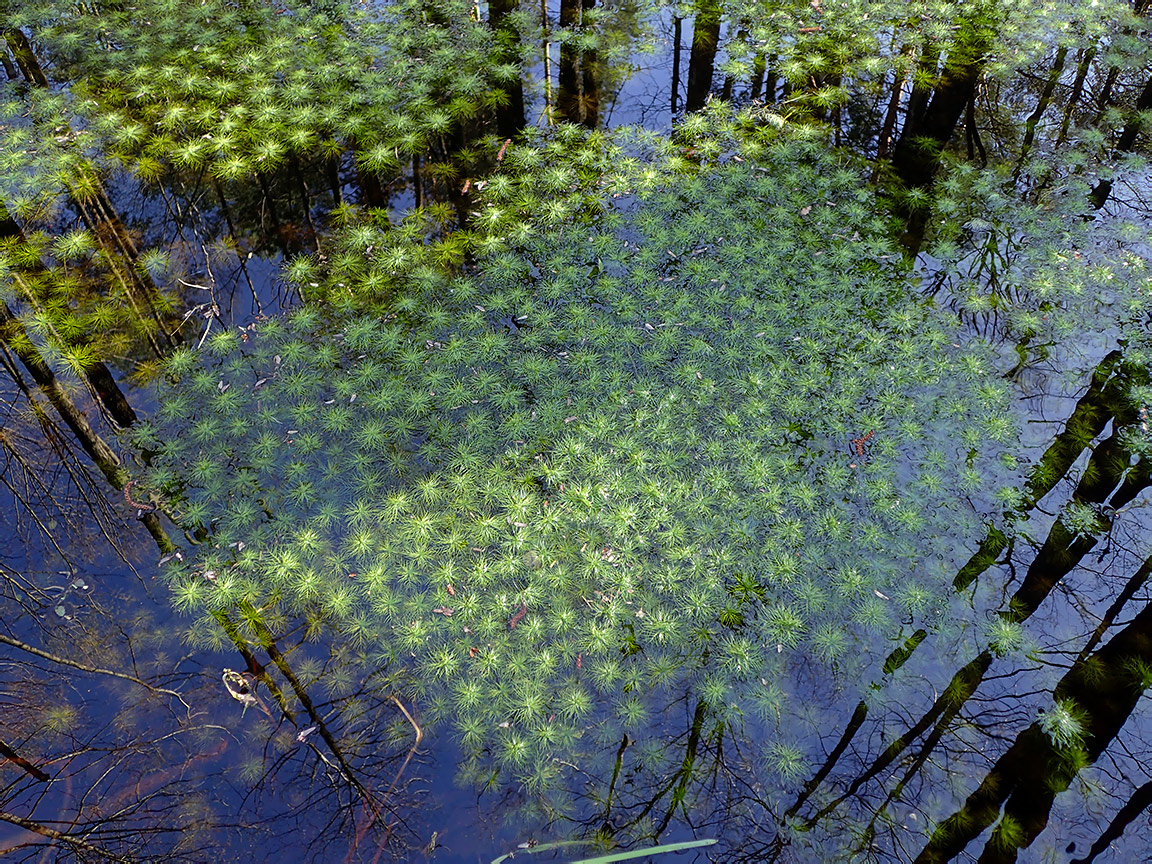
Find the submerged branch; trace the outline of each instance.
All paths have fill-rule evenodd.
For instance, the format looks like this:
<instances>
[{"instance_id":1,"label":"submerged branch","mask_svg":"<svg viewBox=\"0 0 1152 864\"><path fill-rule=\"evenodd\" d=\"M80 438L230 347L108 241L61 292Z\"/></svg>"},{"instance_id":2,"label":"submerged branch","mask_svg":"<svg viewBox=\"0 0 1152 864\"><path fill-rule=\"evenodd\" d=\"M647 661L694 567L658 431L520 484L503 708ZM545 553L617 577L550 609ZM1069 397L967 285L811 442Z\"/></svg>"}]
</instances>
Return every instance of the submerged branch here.
<instances>
[{"instance_id":1,"label":"submerged branch","mask_svg":"<svg viewBox=\"0 0 1152 864\"><path fill-rule=\"evenodd\" d=\"M191 709L178 692L165 688L157 687L137 677L116 671L85 665L61 656L47 652L0 633L0 642L47 660L94 674L108 675L135 683L155 693L159 693L171 696L178 700L187 708Z\"/></svg>"},{"instance_id":2,"label":"submerged branch","mask_svg":"<svg viewBox=\"0 0 1152 864\"><path fill-rule=\"evenodd\" d=\"M4 821L53 840L65 843L75 848L108 860L130 864L133 859L117 855L91 843L72 835L0 810L0 821Z\"/></svg>"}]
</instances>

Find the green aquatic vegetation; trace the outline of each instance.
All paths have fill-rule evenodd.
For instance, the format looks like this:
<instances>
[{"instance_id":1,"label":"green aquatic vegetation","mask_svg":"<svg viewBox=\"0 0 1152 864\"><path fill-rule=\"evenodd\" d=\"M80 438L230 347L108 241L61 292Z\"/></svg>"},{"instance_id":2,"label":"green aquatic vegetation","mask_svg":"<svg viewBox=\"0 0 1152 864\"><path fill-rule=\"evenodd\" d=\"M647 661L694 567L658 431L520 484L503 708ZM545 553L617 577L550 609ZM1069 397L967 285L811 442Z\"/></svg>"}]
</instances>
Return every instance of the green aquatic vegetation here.
<instances>
[{"instance_id":1,"label":"green aquatic vegetation","mask_svg":"<svg viewBox=\"0 0 1152 864\"><path fill-rule=\"evenodd\" d=\"M1060 515L1060 520L1068 531L1074 536L1095 536L1100 532L1104 524L1100 513L1092 506L1076 501L1071 501L1065 506Z\"/></svg>"},{"instance_id":2,"label":"green aquatic vegetation","mask_svg":"<svg viewBox=\"0 0 1152 864\"><path fill-rule=\"evenodd\" d=\"M1022 179L1001 164L983 168L946 159L939 182L942 192L934 206L939 214L928 250L930 266L925 269L925 281L935 295L956 307L971 325L990 338L1012 346L1019 361L1015 371L1058 358L1069 377L1085 372L1079 358L1067 357L1066 344L1085 340L1085 330L1103 334L1121 330L1132 362L1141 362L1146 329L1139 322L1149 309L1149 285L1143 251L1133 233L1134 221L1123 214L1086 220L1088 188L1079 168L1048 177L1049 165L1032 166L1043 176L1022 176L1036 185L1030 201L1020 201L1015 191ZM986 370L972 368L972 375L986 375Z\"/></svg>"},{"instance_id":3,"label":"green aquatic vegetation","mask_svg":"<svg viewBox=\"0 0 1152 864\"><path fill-rule=\"evenodd\" d=\"M1048 709L1042 712L1039 721L1040 728L1049 739L1053 746L1061 750L1080 747L1083 743L1088 731L1086 727L1087 712L1070 699L1059 699Z\"/></svg>"},{"instance_id":4,"label":"green aquatic vegetation","mask_svg":"<svg viewBox=\"0 0 1152 864\"><path fill-rule=\"evenodd\" d=\"M797 654L843 663L864 632L895 639L910 616L931 623L936 603L950 590L946 566L920 567L926 560L948 561L997 505L958 494L966 469L1003 474L1004 431L988 418L1010 415L1004 389L973 374L992 365L983 346L951 330L946 316L914 293L896 255L877 261L868 227L845 226L833 202L854 196L845 168L789 139L760 143L769 160L723 160L707 168L661 168L630 187L623 172L609 180L622 197L591 200L615 143L562 131L542 147L575 184L573 216L561 227L536 226L520 244L477 259L460 277L398 279L367 314L309 305L240 341L226 336L172 357L156 423L163 446L150 480L186 520L212 531L214 544L168 566L177 602L183 609L249 606L307 618L378 650L412 673L402 686L452 721L470 755L540 786L556 779L540 768L594 716L639 735L653 717L652 691L688 690L723 723L779 711L781 661ZM320 292L342 282L364 298L363 276L343 252L371 244L373 226L355 225L335 246ZM538 196L550 180L510 173L503 196ZM824 253L856 234L863 255L847 268ZM629 254L656 242L662 252L654 272ZM826 170L810 171L800 200L789 179L817 159ZM764 267L764 248L779 250L793 275ZM782 201L772 221L764 219L756 193ZM776 772L791 779L798 763L781 749ZM611 231L591 220L607 207L621 218ZM688 219L686 209L713 212L714 219Z\"/></svg>"},{"instance_id":5,"label":"green aquatic vegetation","mask_svg":"<svg viewBox=\"0 0 1152 864\"><path fill-rule=\"evenodd\" d=\"M4 296L53 367L68 367L80 376L100 372L99 367L138 353L140 342L147 341L158 355L177 335L179 323L171 311L170 300L152 282L150 271L157 267L156 253L144 260L103 187L111 171L93 154L91 135L78 125L71 105L59 95L38 87L19 90L7 84L0 99L0 163L4 166L0 205L5 224L0 243L0 279L4 286Z\"/></svg>"},{"instance_id":6,"label":"green aquatic vegetation","mask_svg":"<svg viewBox=\"0 0 1152 864\"><path fill-rule=\"evenodd\" d=\"M86 130L146 181L160 180L168 170L209 174L221 181L244 182L257 173L299 170L302 164L351 156L360 170L388 178L403 169L411 155L429 153L441 160L451 157L445 141L462 127L493 114L504 98L498 87L513 69L492 64L491 32L467 3L440 3L432 17L421 2L333 5L322 14L308 4L256 5L239 12L233 5L213 0L193 6L149 1L126 8L101 7L78 12L51 2L25 4L9 26L28 28L53 59L53 76L71 84L72 105L84 117ZM455 183L456 167L430 161L424 165L428 180ZM475 152L459 152L464 161L474 161Z\"/></svg>"}]
</instances>

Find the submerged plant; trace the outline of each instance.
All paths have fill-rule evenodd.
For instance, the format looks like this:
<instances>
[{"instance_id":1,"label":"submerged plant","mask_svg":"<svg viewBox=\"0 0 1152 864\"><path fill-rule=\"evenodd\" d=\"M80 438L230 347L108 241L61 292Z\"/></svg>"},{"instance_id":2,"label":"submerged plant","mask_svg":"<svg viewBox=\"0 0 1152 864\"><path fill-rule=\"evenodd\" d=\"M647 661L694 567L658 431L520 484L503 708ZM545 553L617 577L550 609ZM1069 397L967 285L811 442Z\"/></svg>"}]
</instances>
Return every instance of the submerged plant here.
<instances>
[{"instance_id":1,"label":"submerged plant","mask_svg":"<svg viewBox=\"0 0 1152 864\"><path fill-rule=\"evenodd\" d=\"M945 317L913 293L875 218L845 218L868 201L855 175L800 139L758 140L738 158L686 169L682 164L604 175L604 140L583 141L561 129L555 169L569 171L570 189L557 197L539 172L514 173L493 203L519 221L518 203L552 195L572 204L561 225L529 225L516 247L492 253L456 277L421 278L419 267L367 313L311 305L243 341L224 337L172 358L153 484L204 524L212 539L169 571L181 606L275 608L321 620L412 671L408 694L450 714L468 752L536 785L553 781L538 769L603 706L612 728L643 729L658 703L651 694L686 691L723 722L778 713L786 695L774 687L785 657L804 654L828 663L858 664L857 633L896 637L909 619L931 621L948 586L942 565L994 504L959 495L966 471L985 464L993 477L1005 439L1006 393L983 375L991 362L979 343L963 343ZM381 261L364 250L357 265L332 263L325 290L359 297ZM782 743L776 769L791 778L800 765ZM348 232L349 248L372 249L364 227Z\"/></svg>"},{"instance_id":2,"label":"submerged plant","mask_svg":"<svg viewBox=\"0 0 1152 864\"><path fill-rule=\"evenodd\" d=\"M331 3L324 11L292 2L277 7L256 5L241 12L227 3L211 1L194 6L152 2L76 15L60 10L55 3L33 4L22 10L19 23L33 27L54 52L61 70L76 77L88 108L98 110L94 121L118 150L148 175L166 163L185 170L207 169L224 181L271 171L297 157L333 157L352 150L365 170L386 175L398 169L401 155L417 153L457 124L495 106L501 95L489 88L490 34L464 4L441 4L431 17L421 3L406 2L362 8Z\"/></svg>"},{"instance_id":3,"label":"submerged plant","mask_svg":"<svg viewBox=\"0 0 1152 864\"><path fill-rule=\"evenodd\" d=\"M1070 699L1056 700L1051 708L1041 714L1039 722L1041 729L1055 748L1062 749L1078 746L1082 744L1086 734L1085 719L1085 712Z\"/></svg>"}]
</instances>

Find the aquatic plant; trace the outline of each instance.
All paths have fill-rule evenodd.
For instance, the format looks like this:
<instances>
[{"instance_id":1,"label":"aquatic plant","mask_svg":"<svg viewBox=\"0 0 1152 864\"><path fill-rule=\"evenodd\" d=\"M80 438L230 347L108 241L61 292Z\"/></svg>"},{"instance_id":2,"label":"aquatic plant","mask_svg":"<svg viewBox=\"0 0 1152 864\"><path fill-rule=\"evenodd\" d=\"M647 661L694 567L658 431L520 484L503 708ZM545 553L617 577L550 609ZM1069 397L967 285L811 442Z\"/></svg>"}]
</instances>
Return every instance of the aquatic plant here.
<instances>
[{"instance_id":1,"label":"aquatic plant","mask_svg":"<svg viewBox=\"0 0 1152 864\"><path fill-rule=\"evenodd\" d=\"M611 706L614 728L643 728L655 693L686 689L726 723L759 711L784 656L803 651L828 663L859 664L856 633L898 637L909 621L931 624L948 589L946 561L996 505L966 486L966 472L979 465L994 478L997 452L1012 441L1004 390L987 376L992 360L980 343L961 340L947 318L910 291L898 256L880 239L876 217L845 223L843 210L867 201L854 173L799 138L757 138L738 155L705 167L661 166L604 177L605 140L564 131L550 155L571 176L571 216L558 226L536 226L512 204L545 196L539 173L516 173L491 205L528 226L516 247L481 257L459 277L399 278L368 314L310 304L242 341L229 332L171 358L151 483L188 522L194 515L211 539L168 570L182 606L275 608L321 621L412 671L407 694L452 719L468 752L524 779L583 727L599 706ZM324 272L324 292L368 299L361 281L382 262L367 254ZM778 771L797 775L789 745L781 744ZM363 225L346 238L355 249L371 238ZM637 264L633 249L656 251Z\"/></svg>"},{"instance_id":2,"label":"aquatic plant","mask_svg":"<svg viewBox=\"0 0 1152 864\"><path fill-rule=\"evenodd\" d=\"M673 811L691 795L689 759L657 752L678 711L692 719L692 743L766 739L751 753L757 768L799 786L808 765L815 770L795 808L818 787L848 786L830 764L817 768L809 741L764 736L759 723L822 723L795 673L823 663L855 672L897 635L885 680L900 670L932 629L932 643L957 635L939 625L949 575L948 508L963 516L1007 509L1022 516L1068 471L1075 454L1030 469L1024 488L985 488L985 467L1023 477L1030 451L981 461L1015 435L1010 412L981 418L973 406L1004 409L1002 383L981 384L1013 363L1012 354L975 350L941 312L904 299L913 287L865 201L839 193L859 183L859 168L757 141L742 150L714 135L711 117L690 116L672 137L592 146L565 128L552 140L476 146L501 155L487 181L472 182L473 231L442 237L451 219L429 208L390 230L382 216L340 207L323 257L295 259L288 274L311 304L287 326L278 319L209 340L172 360L158 429L140 426L130 437L148 455L181 436L135 492L171 507L202 545L176 567L174 598L198 615L191 638L203 645L232 614L255 645L298 624L303 639L320 639L332 627L373 673L392 659L399 686L416 696L421 716L451 724L474 759L466 776L515 780L533 797L570 776L560 763L541 757L574 753L590 775L628 749L622 785L650 773L672 779ZM1130 315L1128 358L1138 356L1147 300L1108 286L1135 276L1138 254L1123 271L1098 249L1081 256L1078 210L1107 137L1095 128L1064 172L1073 182L1057 189L1039 161L996 174L950 163L932 191L916 190L907 200L932 212L926 273L953 278L934 297L984 334L1019 346L1017 372L1034 375L1054 343L1085 347L1088 366L1101 342L1068 338L1091 315ZM269 137L246 140L246 118L211 116L211 109L244 101L212 64L207 85L222 98L201 99L178 44L133 43L133 63L154 46L166 61L141 63L173 93L161 116L146 95L122 111L114 77L78 72L94 101L93 124L144 177L216 175L232 192L256 169L292 172L296 154L329 160L338 187L347 147L363 171L398 171L399 155L452 129L457 105L418 104L425 137L386 114L385 140L365 152L354 130L320 140L338 3L310 14L278 6L299 34L309 34L287 62L319 60L315 79L279 68L250 125ZM885 134L871 120L890 88L894 120L912 78L912 104L938 89L957 34L939 4L906 21L902 9L854 1L825 7L803 1L739 20L744 10L725 4L734 38L772 75L775 110L831 120L819 138L885 157ZM1070 93L1063 126L1071 114L1102 106L1092 123L1120 125L1107 102L1131 102L1132 80L1114 59L1132 35L1097 30L1105 12L1075 10L1071 37L1010 41L985 70L1057 51L1052 84L1070 47L1089 74L1091 99ZM964 127L969 147L1002 156L1044 77L998 92L1000 72L989 71L979 92L1009 98L973 101ZM855 713L837 752L855 758L869 739L898 740L892 764L931 765L935 731L921 751L911 723L907 735L884 737L911 695L876 683L863 708L889 703L887 718ZM1146 477L1148 394L1065 437L1089 446L1108 422L1123 440L1110 461ZM1099 497L1074 497L1043 547L1114 546L1116 508ZM1019 656L1034 646L1026 619L1038 601L1006 607L975 634L995 657ZM36 238L13 256L61 261L61 276L91 264L94 237ZM962 590L1003 554L1008 527L993 521L976 558L952 582ZM842 833L861 849L902 824L894 809ZM1015 185L1068 202L1037 218L1018 203ZM335 695L355 689L345 670L319 666L307 676ZM73 33L44 31L69 70L67 44L106 10L89 7ZM792 195L767 195L736 172L733 155ZM891 291L845 302L852 279L892 281ZM167 8L210 29L200 11L165 4L108 9L114 15ZM262 61L261 35L281 25L240 9ZM573 51L604 51L594 32L557 34ZM1083 480L1114 473L1103 457L1114 442L1100 442ZM827 353L864 357L864 371L828 365ZM787 180L798 163L818 172L822 185ZM774 293L796 294L799 314L768 304ZM1042 106L1028 120L1029 131L1059 124ZM981 578L972 599L982 605L1002 587ZM130 25L104 43L117 52L135 35ZM634 831L660 833L660 815L642 816ZM937 375L958 377L955 392L939 392ZM273 751L294 747L291 732L279 731ZM205 118L182 116L183 105L207 105ZM1007 811L999 835L1022 836ZM756 339L781 343L749 360ZM751 122L782 124L779 113L758 112ZM939 715L943 733L963 698ZM452 166L422 170L453 182ZM95 314L77 330L108 327ZM653 166L612 165L639 155ZM525 9L510 26L527 34Z\"/></svg>"},{"instance_id":3,"label":"aquatic plant","mask_svg":"<svg viewBox=\"0 0 1152 864\"><path fill-rule=\"evenodd\" d=\"M1082 745L1086 732L1085 722L1087 714L1070 699L1057 699L1051 708L1041 714L1039 722L1040 728L1055 748L1062 749Z\"/></svg>"},{"instance_id":4,"label":"aquatic plant","mask_svg":"<svg viewBox=\"0 0 1152 864\"><path fill-rule=\"evenodd\" d=\"M390 179L411 157L435 145L444 156L444 139L463 123L494 109L503 99L493 83L516 73L508 64L492 64L492 34L465 3L439 3L433 16L422 1L359 6L334 2L321 11L308 3L257 4L243 10L216 0L193 6L150 1L124 8L102 7L78 15L52 2L25 6L11 26L27 26L52 52L59 74L73 82L77 101L107 145L146 179L158 179L168 167L184 171L207 170L220 181L235 181L297 165L293 160L332 159L351 153L361 170Z\"/></svg>"},{"instance_id":5,"label":"aquatic plant","mask_svg":"<svg viewBox=\"0 0 1152 864\"><path fill-rule=\"evenodd\" d=\"M104 365L135 351L135 344L145 342L157 357L179 339L180 320L172 314L170 300L152 281L148 265L154 273L159 265L155 254L145 258L129 228L123 223L103 185L104 168L85 152L88 135L72 127L76 117L65 99L40 87L19 92L9 85L0 106L0 159L5 177L0 189L0 276L5 286L3 293L39 345L46 346L51 364L58 370L63 366L92 381L94 391L110 393L117 387ZM122 394L109 412L122 425L130 425L134 417Z\"/></svg>"}]
</instances>

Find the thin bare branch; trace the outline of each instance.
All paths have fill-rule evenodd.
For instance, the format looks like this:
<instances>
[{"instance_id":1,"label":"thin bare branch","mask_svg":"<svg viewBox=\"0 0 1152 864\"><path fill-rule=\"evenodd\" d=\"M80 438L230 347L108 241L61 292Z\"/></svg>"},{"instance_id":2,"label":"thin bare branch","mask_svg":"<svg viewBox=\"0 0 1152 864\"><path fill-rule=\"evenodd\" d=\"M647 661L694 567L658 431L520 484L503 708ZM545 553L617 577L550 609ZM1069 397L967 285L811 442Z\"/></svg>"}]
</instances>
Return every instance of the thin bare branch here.
<instances>
[{"instance_id":1,"label":"thin bare branch","mask_svg":"<svg viewBox=\"0 0 1152 864\"><path fill-rule=\"evenodd\" d=\"M131 864L133 859L117 855L93 844L74 836L6 812L0 811L0 821L4 821L43 836L69 845L109 860Z\"/></svg>"},{"instance_id":2,"label":"thin bare branch","mask_svg":"<svg viewBox=\"0 0 1152 864\"><path fill-rule=\"evenodd\" d=\"M165 688L156 687L139 678L119 672L85 665L69 659L36 648L6 635L0 633L0 642L56 663L69 666L90 673L107 675L130 681L144 687L152 692L165 694L174 697L191 711L191 707L186 703L178 692Z\"/></svg>"}]
</instances>

